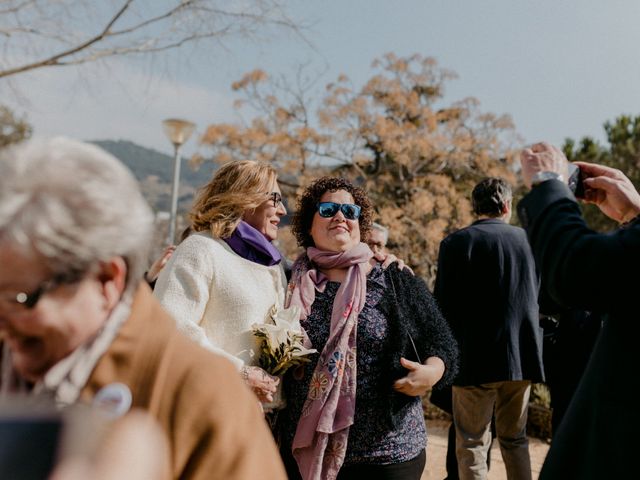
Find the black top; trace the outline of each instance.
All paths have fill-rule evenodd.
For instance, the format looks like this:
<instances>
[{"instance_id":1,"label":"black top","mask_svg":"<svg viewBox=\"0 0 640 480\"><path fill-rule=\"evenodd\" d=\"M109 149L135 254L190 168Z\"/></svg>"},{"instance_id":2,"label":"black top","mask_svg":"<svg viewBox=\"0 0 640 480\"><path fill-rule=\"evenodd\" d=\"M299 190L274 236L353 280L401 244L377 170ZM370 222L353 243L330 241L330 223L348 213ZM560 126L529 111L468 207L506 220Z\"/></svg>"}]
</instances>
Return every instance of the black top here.
<instances>
[{"instance_id":1,"label":"black top","mask_svg":"<svg viewBox=\"0 0 640 480\"><path fill-rule=\"evenodd\" d=\"M400 364L400 357L422 362L433 355L441 358L445 364L445 373L438 385L450 383L457 371L457 350L455 341L431 294L422 280L392 265L386 271L376 265L367 278L367 294L365 305L358 318L356 413L349 435L349 442L345 463L397 463L416 457L425 447L426 434L420 398L404 395L393 390L393 382L408 372ZM283 447L290 448L319 354L313 354L311 363L286 374L283 382L288 407L279 413L277 421ZM327 341L333 302L340 283L329 282L324 292L317 292L310 315L301 322L315 348L321 351ZM314 384L313 389L323 386Z\"/></svg>"},{"instance_id":2,"label":"black top","mask_svg":"<svg viewBox=\"0 0 640 480\"><path fill-rule=\"evenodd\" d=\"M354 422L349 431L345 465L365 463L374 464L401 463L412 459L419 455L426 445L426 432L422 406L419 397L412 397L412 402L397 414L395 425L380 421L372 422L373 418L384 418L389 410L388 377L383 373L389 369L384 353L392 342L389 335L389 323L378 307L386 286L382 269L378 266L374 268L367 278L367 291L365 303L358 317L357 350L356 408ZM310 388L320 392L325 388L321 376L314 379L312 376L320 354L313 354L310 362L297 372L286 377L284 383L287 408L279 414L283 444L290 448L304 404ZM314 347L320 352L325 346L330 334L330 321L334 302L340 283L328 282L323 292L317 292L310 315L300 322Z\"/></svg>"}]
</instances>

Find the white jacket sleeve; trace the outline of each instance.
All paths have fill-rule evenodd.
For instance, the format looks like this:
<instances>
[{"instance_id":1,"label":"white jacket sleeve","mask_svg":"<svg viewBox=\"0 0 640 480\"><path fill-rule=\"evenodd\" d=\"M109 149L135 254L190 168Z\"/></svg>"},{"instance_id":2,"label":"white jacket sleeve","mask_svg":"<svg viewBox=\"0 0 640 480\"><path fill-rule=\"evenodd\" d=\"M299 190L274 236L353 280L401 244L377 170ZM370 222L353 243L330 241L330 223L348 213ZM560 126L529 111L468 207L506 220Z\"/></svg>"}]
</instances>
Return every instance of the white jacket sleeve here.
<instances>
[{"instance_id":1,"label":"white jacket sleeve","mask_svg":"<svg viewBox=\"0 0 640 480\"><path fill-rule=\"evenodd\" d=\"M245 363L237 357L228 353L209 339L200 324L202 320L210 294L213 273L212 264L213 259L209 248L199 248L200 239L191 237L179 245L161 272L154 289L154 294L158 299L163 307L175 320L179 330L205 348L230 360L239 371Z\"/></svg>"}]
</instances>

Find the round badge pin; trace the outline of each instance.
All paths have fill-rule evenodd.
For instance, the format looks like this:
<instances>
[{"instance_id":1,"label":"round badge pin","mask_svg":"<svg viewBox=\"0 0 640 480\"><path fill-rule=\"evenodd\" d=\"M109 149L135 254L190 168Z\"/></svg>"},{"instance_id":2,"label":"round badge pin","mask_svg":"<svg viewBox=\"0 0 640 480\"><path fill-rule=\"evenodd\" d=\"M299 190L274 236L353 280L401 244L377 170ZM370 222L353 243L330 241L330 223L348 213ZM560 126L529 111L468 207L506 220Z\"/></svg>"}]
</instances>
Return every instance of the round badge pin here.
<instances>
[{"instance_id":1,"label":"round badge pin","mask_svg":"<svg viewBox=\"0 0 640 480\"><path fill-rule=\"evenodd\" d=\"M132 395L131 391L127 385L120 383L112 383L101 388L97 393L93 401L93 405L99 407L104 411L115 417L119 417L128 412L131 407L132 401Z\"/></svg>"}]
</instances>

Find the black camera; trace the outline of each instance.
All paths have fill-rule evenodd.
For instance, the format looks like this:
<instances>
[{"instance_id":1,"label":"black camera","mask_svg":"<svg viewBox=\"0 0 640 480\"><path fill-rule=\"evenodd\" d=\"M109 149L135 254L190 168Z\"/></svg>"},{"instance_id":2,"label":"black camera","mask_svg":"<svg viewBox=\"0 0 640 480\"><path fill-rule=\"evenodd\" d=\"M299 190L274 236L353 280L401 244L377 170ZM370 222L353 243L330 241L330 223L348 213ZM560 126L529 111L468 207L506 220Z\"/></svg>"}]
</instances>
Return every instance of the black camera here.
<instances>
[{"instance_id":1,"label":"black camera","mask_svg":"<svg viewBox=\"0 0 640 480\"><path fill-rule=\"evenodd\" d=\"M17 394L0 397L0 479L48 479L59 462L72 458L94 458L112 420L103 416L98 410L86 405L72 405L61 410L54 405L42 399Z\"/></svg>"},{"instance_id":2,"label":"black camera","mask_svg":"<svg viewBox=\"0 0 640 480\"><path fill-rule=\"evenodd\" d=\"M576 198L584 198L584 193L583 175L579 167L573 163L569 163L569 172L568 185L571 190L574 194Z\"/></svg>"}]
</instances>

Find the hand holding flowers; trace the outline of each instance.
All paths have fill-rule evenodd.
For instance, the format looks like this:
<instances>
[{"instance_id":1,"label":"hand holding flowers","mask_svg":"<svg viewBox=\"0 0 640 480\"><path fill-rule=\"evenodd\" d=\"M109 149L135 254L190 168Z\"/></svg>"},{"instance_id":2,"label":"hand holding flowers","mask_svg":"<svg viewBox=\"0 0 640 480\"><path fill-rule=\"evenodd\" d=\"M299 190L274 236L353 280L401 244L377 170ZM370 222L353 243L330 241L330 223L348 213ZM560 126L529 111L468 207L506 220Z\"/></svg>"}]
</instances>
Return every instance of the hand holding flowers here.
<instances>
[{"instance_id":1,"label":"hand holding flowers","mask_svg":"<svg viewBox=\"0 0 640 480\"><path fill-rule=\"evenodd\" d=\"M282 376L290 367L309 362L308 355L316 352L316 350L304 347L304 334L299 322L299 307L294 307L279 310L273 305L270 315L273 323L256 324L252 325L254 335L260 339L260 349L259 366L271 375Z\"/></svg>"}]
</instances>

